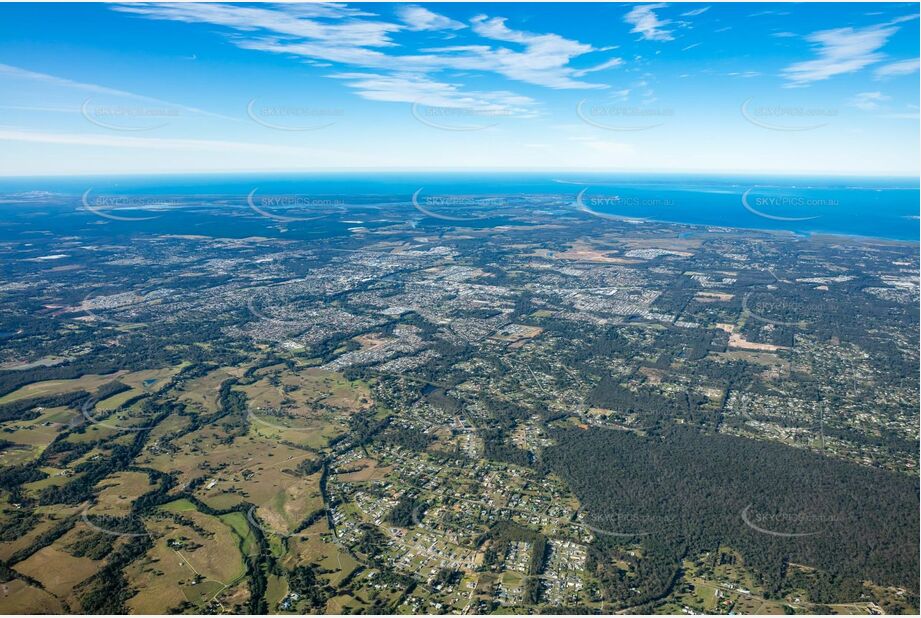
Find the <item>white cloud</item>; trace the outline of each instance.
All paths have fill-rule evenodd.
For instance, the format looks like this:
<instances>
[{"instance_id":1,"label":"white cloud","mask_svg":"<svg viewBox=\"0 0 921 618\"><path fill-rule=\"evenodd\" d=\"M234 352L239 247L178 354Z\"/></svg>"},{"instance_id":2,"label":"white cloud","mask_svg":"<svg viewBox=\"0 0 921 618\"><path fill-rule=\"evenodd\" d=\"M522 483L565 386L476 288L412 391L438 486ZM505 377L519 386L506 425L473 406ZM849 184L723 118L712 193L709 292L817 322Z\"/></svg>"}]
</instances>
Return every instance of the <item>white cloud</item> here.
<instances>
[{"instance_id":1,"label":"white cloud","mask_svg":"<svg viewBox=\"0 0 921 618\"><path fill-rule=\"evenodd\" d=\"M349 72L330 75L335 78L347 80L349 86L357 91L360 96L369 100L420 104L429 107L437 107L461 109L467 112L484 117L495 116L509 116L528 117L533 116L536 103L533 99L505 91L469 92L459 89L456 85L438 81L417 73L380 74L365 72Z\"/></svg>"},{"instance_id":2,"label":"white cloud","mask_svg":"<svg viewBox=\"0 0 921 618\"><path fill-rule=\"evenodd\" d=\"M117 10L151 18L225 26L234 30L233 43L242 48L298 56L314 61L338 63L362 70L429 73L447 70L492 72L517 81L556 89L577 88L581 89L606 88L604 84L587 83L576 79L592 70L578 70L568 66L574 57L603 50L554 34L538 34L510 29L501 17L478 16L472 20L472 31L481 37L493 42L514 43L517 47L489 44L461 45L427 49L408 54L384 53L399 45L393 40L393 34L409 29L430 29L437 26L452 27L459 23L422 8L413 6L399 9L407 24L388 23L371 14L348 12L343 6L315 15L310 8L303 14L287 8L292 5L253 7L223 4L157 4L118 6ZM609 60L602 68L613 67L617 60Z\"/></svg>"},{"instance_id":3,"label":"white cloud","mask_svg":"<svg viewBox=\"0 0 921 618\"><path fill-rule=\"evenodd\" d=\"M29 70L5 64L0 64L0 79L4 78L12 80L25 80L93 94L123 98L164 106L191 113L232 120L235 119L195 108L162 100L156 98L91 83L81 82L44 73Z\"/></svg>"},{"instance_id":4,"label":"white cloud","mask_svg":"<svg viewBox=\"0 0 921 618\"><path fill-rule=\"evenodd\" d=\"M853 106L864 111L873 111L880 108L880 103L882 103L890 100L892 98L878 91L873 92L867 92L859 93L853 97L850 103Z\"/></svg>"},{"instance_id":5,"label":"white cloud","mask_svg":"<svg viewBox=\"0 0 921 618\"><path fill-rule=\"evenodd\" d=\"M65 107L35 106L29 105L0 105L0 109L17 111L38 112L63 113L78 114L81 110L77 107L73 107L69 108Z\"/></svg>"},{"instance_id":6,"label":"white cloud","mask_svg":"<svg viewBox=\"0 0 921 618\"><path fill-rule=\"evenodd\" d=\"M581 77L587 74L621 66L624 61L620 58L613 58L598 65L584 69L577 70L573 71L573 75Z\"/></svg>"},{"instance_id":7,"label":"white cloud","mask_svg":"<svg viewBox=\"0 0 921 618\"><path fill-rule=\"evenodd\" d=\"M331 18L354 17L376 17L374 13L365 12L361 9L350 7L346 4L333 2L324 2L322 3L289 3L274 5L279 9L294 17L307 18Z\"/></svg>"},{"instance_id":8,"label":"white cloud","mask_svg":"<svg viewBox=\"0 0 921 618\"><path fill-rule=\"evenodd\" d=\"M783 69L782 74L788 79L788 86L801 86L820 81L839 75L858 71L885 58L880 50L898 29L894 24L904 21L908 18L899 18L887 23L858 28L847 27L814 32L804 38L814 45L817 55L814 59L793 64Z\"/></svg>"},{"instance_id":9,"label":"white cloud","mask_svg":"<svg viewBox=\"0 0 921 618\"><path fill-rule=\"evenodd\" d=\"M132 93L95 84L80 82L43 73L36 72L5 64L0 64L0 77L33 81L100 94L119 96L130 98L147 98Z\"/></svg>"},{"instance_id":10,"label":"white cloud","mask_svg":"<svg viewBox=\"0 0 921 618\"><path fill-rule=\"evenodd\" d=\"M309 148L222 140L141 137L103 134L57 133L27 130L14 127L0 127L0 141L9 141L93 147L149 149L177 151L205 151L226 153L233 152L274 155L285 154L329 154L329 151Z\"/></svg>"},{"instance_id":11,"label":"white cloud","mask_svg":"<svg viewBox=\"0 0 921 618\"><path fill-rule=\"evenodd\" d=\"M709 6L691 10L681 14L682 17L691 17L700 15L708 11L711 7Z\"/></svg>"},{"instance_id":12,"label":"white cloud","mask_svg":"<svg viewBox=\"0 0 921 618\"><path fill-rule=\"evenodd\" d=\"M410 30L418 31L437 30L458 30L466 27L464 24L433 12L423 7L415 5L400 5L397 9L397 13L399 17L404 23L408 25Z\"/></svg>"},{"instance_id":13,"label":"white cloud","mask_svg":"<svg viewBox=\"0 0 921 618\"><path fill-rule=\"evenodd\" d=\"M766 10L762 11L748 15L748 17L773 16L785 16L790 15L790 11L784 11Z\"/></svg>"},{"instance_id":14,"label":"white cloud","mask_svg":"<svg viewBox=\"0 0 921 618\"><path fill-rule=\"evenodd\" d=\"M373 19L361 19L356 16L367 16L371 14L349 12L334 5L279 5L268 8L224 4L186 3L151 3L142 5L136 4L115 6L114 10L155 19L178 21L188 23L208 23L228 27L247 32L267 31L277 34L321 41L337 46L365 46L376 47L395 46L389 35L401 29L400 25ZM318 18L331 19L336 21L319 21Z\"/></svg>"},{"instance_id":15,"label":"white cloud","mask_svg":"<svg viewBox=\"0 0 921 618\"><path fill-rule=\"evenodd\" d=\"M897 76L911 74L919 71L919 66L921 66L921 59L917 58L913 59L908 59L895 62L881 66L874 71L874 76L878 79L882 79Z\"/></svg>"},{"instance_id":16,"label":"white cloud","mask_svg":"<svg viewBox=\"0 0 921 618\"><path fill-rule=\"evenodd\" d=\"M571 78L576 76L576 70L566 67L572 58L597 50L590 45L585 44L553 34L538 34L510 29L506 25L506 19L499 17L489 18L480 14L472 20L473 30L482 37L498 41L516 43L524 46L524 51L516 52L507 48L486 51L480 50L480 57L488 63L493 64L492 70L511 79L553 88L595 88L603 86L577 81Z\"/></svg>"},{"instance_id":17,"label":"white cloud","mask_svg":"<svg viewBox=\"0 0 921 618\"><path fill-rule=\"evenodd\" d=\"M640 33L643 39L658 41L669 41L673 39L670 31L663 29L670 23L670 20L660 20L654 11L666 7L666 3L657 3L655 4L639 5L634 7L625 15L624 20L627 23L633 25L632 33Z\"/></svg>"}]
</instances>

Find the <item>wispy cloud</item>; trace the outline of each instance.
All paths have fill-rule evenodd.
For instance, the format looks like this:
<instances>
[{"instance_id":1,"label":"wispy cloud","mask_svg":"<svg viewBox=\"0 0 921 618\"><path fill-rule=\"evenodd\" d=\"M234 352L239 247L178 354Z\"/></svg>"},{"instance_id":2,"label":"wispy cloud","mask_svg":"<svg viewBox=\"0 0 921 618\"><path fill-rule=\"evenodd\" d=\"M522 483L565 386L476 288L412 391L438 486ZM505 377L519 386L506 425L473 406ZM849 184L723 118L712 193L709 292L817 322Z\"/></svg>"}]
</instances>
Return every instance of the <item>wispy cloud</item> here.
<instances>
[{"instance_id":1,"label":"wispy cloud","mask_svg":"<svg viewBox=\"0 0 921 618\"><path fill-rule=\"evenodd\" d=\"M97 134L35 131L12 127L0 127L0 141L24 142L91 147L150 149L176 151L238 152L252 154L267 154L276 155L283 154L304 155L330 154L328 150L289 146L222 140L161 138Z\"/></svg>"},{"instance_id":2,"label":"wispy cloud","mask_svg":"<svg viewBox=\"0 0 921 618\"><path fill-rule=\"evenodd\" d=\"M241 48L302 57L312 62L330 63L343 70L334 77L355 81L351 85L360 96L376 100L414 100L436 93L441 97L452 93L462 100L489 100L500 105L508 93L467 92L455 84L431 76L436 73L446 71L464 72L477 71L497 74L512 80L555 89L583 89L606 88L605 84L588 83L578 78L594 71L616 66L621 60L609 59L591 69L577 69L568 65L575 57L604 50L557 35L526 32L507 27L505 18L480 15L471 20L470 31L482 39L474 44L423 48L414 53L399 53L394 36L401 31L459 30L468 26L417 5L399 7L396 11L401 23L391 22L370 13L356 12L342 5L323 5L324 9L304 8L301 12L290 5L251 7L226 4L155 4L118 6L117 10L149 18L218 25L233 29L232 42ZM405 89L417 83L422 90L413 96Z\"/></svg>"},{"instance_id":3,"label":"wispy cloud","mask_svg":"<svg viewBox=\"0 0 921 618\"><path fill-rule=\"evenodd\" d=\"M371 100L393 102L417 103L435 107L459 108L485 115L491 114L507 116L532 116L537 102L528 97L505 91L467 92L455 85L431 79L424 75L415 73L382 74L366 72L335 73L331 77L347 80L349 86L359 91L362 97Z\"/></svg>"},{"instance_id":4,"label":"wispy cloud","mask_svg":"<svg viewBox=\"0 0 921 618\"><path fill-rule=\"evenodd\" d=\"M701 15L707 11L712 7L708 6L694 9L681 14L682 17L691 17Z\"/></svg>"},{"instance_id":5,"label":"wispy cloud","mask_svg":"<svg viewBox=\"0 0 921 618\"><path fill-rule=\"evenodd\" d=\"M459 30L465 28L465 24L433 12L423 7L416 5L402 5L397 8L397 13L400 18L410 29L415 31L444 30Z\"/></svg>"},{"instance_id":6,"label":"wispy cloud","mask_svg":"<svg viewBox=\"0 0 921 618\"><path fill-rule=\"evenodd\" d=\"M80 107L62 107L22 105L0 105L0 109L15 111L40 112L59 113L68 113L75 114L80 113Z\"/></svg>"},{"instance_id":7,"label":"wispy cloud","mask_svg":"<svg viewBox=\"0 0 921 618\"><path fill-rule=\"evenodd\" d=\"M669 41L673 39L671 32L664 27L671 23L670 20L662 20L656 15L655 11L668 5L664 3L655 3L635 6L624 16L624 21L633 26L632 33L639 33L643 39L657 41Z\"/></svg>"},{"instance_id":8,"label":"wispy cloud","mask_svg":"<svg viewBox=\"0 0 921 618\"><path fill-rule=\"evenodd\" d=\"M921 65L921 59L916 58L898 61L881 66L874 71L874 75L877 79L881 79L910 74L918 72Z\"/></svg>"},{"instance_id":9,"label":"wispy cloud","mask_svg":"<svg viewBox=\"0 0 921 618\"><path fill-rule=\"evenodd\" d=\"M765 10L748 15L748 17L775 16L786 16L790 15L790 11Z\"/></svg>"},{"instance_id":10,"label":"wispy cloud","mask_svg":"<svg viewBox=\"0 0 921 618\"><path fill-rule=\"evenodd\" d=\"M92 94L117 97L169 107L190 113L235 120L231 118L196 108L170 102L155 98L97 84L77 81L48 74L29 70L5 64L0 64L0 79L17 80L22 80L45 84ZM39 111L41 107L35 106L34 110ZM79 112L79 108L75 107L73 111ZM63 111L57 109L53 111Z\"/></svg>"},{"instance_id":11,"label":"wispy cloud","mask_svg":"<svg viewBox=\"0 0 921 618\"><path fill-rule=\"evenodd\" d=\"M882 61L886 57L880 50L898 30L896 24L915 17L908 16L885 23L859 28L849 27L818 31L806 36L806 40L814 45L817 57L811 60L795 63L782 70L782 74L788 81L787 87L804 86L813 82L825 80L838 75L859 71L872 64Z\"/></svg>"},{"instance_id":12,"label":"wispy cloud","mask_svg":"<svg viewBox=\"0 0 921 618\"><path fill-rule=\"evenodd\" d=\"M400 30L403 26L378 19L363 19L374 15L333 4L287 4L255 7L214 3L150 3L113 6L113 10L155 19L219 25L250 33L261 30L281 35L325 42L331 46L384 47L397 45L390 38L391 34Z\"/></svg>"},{"instance_id":13,"label":"wispy cloud","mask_svg":"<svg viewBox=\"0 0 921 618\"><path fill-rule=\"evenodd\" d=\"M623 60L620 58L613 58L598 65L583 69L573 71L573 75L580 77L591 73L609 69L618 67L623 64Z\"/></svg>"},{"instance_id":14,"label":"wispy cloud","mask_svg":"<svg viewBox=\"0 0 921 618\"><path fill-rule=\"evenodd\" d=\"M850 103L852 106L864 111L874 111L880 108L880 104L890 100L892 98L878 91L873 92L862 92L854 96Z\"/></svg>"},{"instance_id":15,"label":"wispy cloud","mask_svg":"<svg viewBox=\"0 0 921 618\"><path fill-rule=\"evenodd\" d=\"M125 91L90 83L76 81L5 64L0 64L0 77L26 80L74 89L97 94L109 95L141 99L146 97Z\"/></svg>"},{"instance_id":16,"label":"wispy cloud","mask_svg":"<svg viewBox=\"0 0 921 618\"><path fill-rule=\"evenodd\" d=\"M511 29L506 26L506 19L499 17L489 18L483 15L475 17L472 21L473 30L482 37L496 41L513 43L525 46L522 52L516 52L508 48L481 50L479 54L481 59L492 66L492 70L511 79L553 88L597 88L603 86L574 80L577 71L567 66L571 59L598 50L590 45L581 43L555 34L538 34Z\"/></svg>"}]
</instances>

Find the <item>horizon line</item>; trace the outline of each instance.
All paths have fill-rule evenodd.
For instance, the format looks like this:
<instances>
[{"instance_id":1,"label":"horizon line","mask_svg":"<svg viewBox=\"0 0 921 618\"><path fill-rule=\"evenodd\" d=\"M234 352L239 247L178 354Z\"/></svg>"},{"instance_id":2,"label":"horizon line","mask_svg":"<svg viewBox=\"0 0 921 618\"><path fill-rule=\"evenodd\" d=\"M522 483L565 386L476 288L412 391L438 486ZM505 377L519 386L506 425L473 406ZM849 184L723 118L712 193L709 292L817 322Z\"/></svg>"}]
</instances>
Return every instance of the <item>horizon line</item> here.
<instances>
[{"instance_id":1,"label":"horizon line","mask_svg":"<svg viewBox=\"0 0 921 618\"><path fill-rule=\"evenodd\" d=\"M444 174L491 173L495 174L508 173L580 173L683 175L772 176L819 177L850 178L885 178L921 181L921 174L868 172L816 171L701 170L697 169L681 170L623 169L613 170L606 168L563 168L557 167L519 168L405 168L351 167L310 170L296 169L278 169L256 170L246 169L171 171L81 172L68 173L0 174L1 179L120 177L195 176L241 174L253 175L268 174L299 174L308 175L366 173L418 173L423 174L440 173Z\"/></svg>"}]
</instances>

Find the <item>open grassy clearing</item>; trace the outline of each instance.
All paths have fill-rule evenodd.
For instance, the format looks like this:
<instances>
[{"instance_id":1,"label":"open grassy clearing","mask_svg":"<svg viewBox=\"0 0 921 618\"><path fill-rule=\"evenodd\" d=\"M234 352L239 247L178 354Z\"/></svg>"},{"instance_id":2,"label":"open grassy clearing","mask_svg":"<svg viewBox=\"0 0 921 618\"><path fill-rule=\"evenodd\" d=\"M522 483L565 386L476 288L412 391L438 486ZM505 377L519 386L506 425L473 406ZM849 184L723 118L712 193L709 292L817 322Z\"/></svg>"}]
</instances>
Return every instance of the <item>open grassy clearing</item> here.
<instances>
[{"instance_id":1,"label":"open grassy clearing","mask_svg":"<svg viewBox=\"0 0 921 618\"><path fill-rule=\"evenodd\" d=\"M289 549L282 561L286 568L292 569L301 564L318 564L322 569L330 571L322 575L332 586L336 586L353 572L360 565L355 559L334 542L332 534L328 527L326 518L323 518L298 535L292 536L288 542Z\"/></svg>"},{"instance_id":2,"label":"open grassy clearing","mask_svg":"<svg viewBox=\"0 0 921 618\"><path fill-rule=\"evenodd\" d=\"M109 515L119 517L131 513L131 506L137 498L155 489L157 484L151 484L148 475L140 472L124 471L115 474L105 479L98 484L96 493L97 503L88 512L94 515Z\"/></svg>"},{"instance_id":3,"label":"open grassy clearing","mask_svg":"<svg viewBox=\"0 0 921 618\"><path fill-rule=\"evenodd\" d=\"M67 437L67 441L77 444L96 441L110 438L120 433L119 428L125 419L117 416L103 418L100 414L100 420L110 426L105 426L98 423L85 423L82 428L75 431ZM126 428L131 424L125 423Z\"/></svg>"},{"instance_id":4,"label":"open grassy clearing","mask_svg":"<svg viewBox=\"0 0 921 618\"><path fill-rule=\"evenodd\" d=\"M109 405L100 409L114 409L113 404L146 392L157 392L188 363L183 363L172 367L131 372L122 370L107 374L89 374L72 379L39 381L25 385L0 398L0 404L10 403L23 399L56 395L82 390L93 394L100 386L116 380L133 389L103 400Z\"/></svg>"},{"instance_id":5,"label":"open grassy clearing","mask_svg":"<svg viewBox=\"0 0 921 618\"><path fill-rule=\"evenodd\" d=\"M260 437L251 435L228 442L229 435L223 426L206 426L193 435L184 435L171 443L179 450L175 452L160 451L154 452L148 451L138 460L139 464L176 475L177 486L182 486L195 479L205 477L204 482L194 490L196 496L214 508L229 508L245 500L255 504L266 504L298 477L292 472L303 459L312 458L315 454Z\"/></svg>"},{"instance_id":6,"label":"open grassy clearing","mask_svg":"<svg viewBox=\"0 0 921 618\"><path fill-rule=\"evenodd\" d=\"M311 368L306 368L293 372L282 364L261 369L255 374L258 379L250 384L234 386L234 390L244 393L247 398L248 415L251 432L267 439L298 444L311 449L324 449L332 440L348 431L348 420L351 415L372 405L370 389L366 382L346 380L340 373Z\"/></svg>"},{"instance_id":7,"label":"open grassy clearing","mask_svg":"<svg viewBox=\"0 0 921 618\"><path fill-rule=\"evenodd\" d=\"M97 402L94 407L97 410L107 412L115 410L126 404L129 401L141 395L145 394L144 390L132 388Z\"/></svg>"},{"instance_id":8,"label":"open grassy clearing","mask_svg":"<svg viewBox=\"0 0 921 618\"><path fill-rule=\"evenodd\" d=\"M75 528L49 546L42 548L27 559L14 565L13 569L42 583L44 589L58 597L68 599L68 604L75 604L75 599L69 599L75 586L95 574L104 564L104 560L96 560L86 557L77 557L70 554L65 548L78 539L80 535L87 532L89 528L79 523Z\"/></svg>"},{"instance_id":9,"label":"open grassy clearing","mask_svg":"<svg viewBox=\"0 0 921 618\"><path fill-rule=\"evenodd\" d=\"M187 404L193 408L203 412L215 412L218 408L218 398L221 384L228 379L242 375L242 371L237 368L227 368L223 367L210 372L204 376L187 381L183 386L178 397L179 401Z\"/></svg>"},{"instance_id":10,"label":"open grassy clearing","mask_svg":"<svg viewBox=\"0 0 921 618\"><path fill-rule=\"evenodd\" d=\"M140 559L130 565L125 571L130 585L139 592L128 601L128 605L135 613L164 613L186 601L201 609L221 591L244 576L245 569L236 534L232 528L217 518L184 508L182 504L172 503L160 516L148 517L145 521L147 527L155 537L154 546Z\"/></svg>"},{"instance_id":11,"label":"open grassy clearing","mask_svg":"<svg viewBox=\"0 0 921 618\"><path fill-rule=\"evenodd\" d=\"M304 411L277 413L269 413L262 411L252 411L249 417L250 423L250 433L258 438L280 442L288 442L301 445L309 449L318 450L326 447L331 440L347 432L348 426L344 416L328 413L314 415Z\"/></svg>"},{"instance_id":12,"label":"open grassy clearing","mask_svg":"<svg viewBox=\"0 0 921 618\"><path fill-rule=\"evenodd\" d=\"M151 444L155 444L164 437L181 431L187 429L190 423L190 417L177 414L172 414L159 423L150 432L148 440Z\"/></svg>"},{"instance_id":13,"label":"open grassy clearing","mask_svg":"<svg viewBox=\"0 0 921 618\"><path fill-rule=\"evenodd\" d=\"M130 373L119 379L119 381L135 389L142 390L146 392L156 392L162 389L169 381L172 378L190 364L187 362L183 362L174 366L138 371Z\"/></svg>"},{"instance_id":14,"label":"open grassy clearing","mask_svg":"<svg viewBox=\"0 0 921 618\"><path fill-rule=\"evenodd\" d=\"M371 402L370 388L363 381L348 381L341 373L327 371L315 368L307 368L294 373L285 368L267 375L252 384L240 387L247 395L251 405L258 408L305 407L328 407L334 409L354 412L369 406Z\"/></svg>"},{"instance_id":15,"label":"open grassy clearing","mask_svg":"<svg viewBox=\"0 0 921 618\"><path fill-rule=\"evenodd\" d=\"M0 604L6 614L57 614L64 613L65 609L62 603L50 593L18 579L14 579L0 584Z\"/></svg>"},{"instance_id":16,"label":"open grassy clearing","mask_svg":"<svg viewBox=\"0 0 921 618\"><path fill-rule=\"evenodd\" d=\"M273 612L281 600L287 595L289 590L287 580L283 577L274 574L270 574L267 580L266 601L268 606Z\"/></svg>"},{"instance_id":17,"label":"open grassy clearing","mask_svg":"<svg viewBox=\"0 0 921 618\"><path fill-rule=\"evenodd\" d=\"M0 452L0 466L13 465L20 465L37 458L46 447L54 440L61 431L67 428L77 413L65 407L55 407L42 410L38 417L28 420L12 420L0 424L0 438L13 442L18 446L11 447Z\"/></svg>"},{"instance_id":18,"label":"open grassy clearing","mask_svg":"<svg viewBox=\"0 0 921 618\"><path fill-rule=\"evenodd\" d=\"M235 512L219 516L220 520L230 527L239 539L240 547L241 551L244 556L253 556L257 554L259 550L257 539L255 537L244 514L239 512Z\"/></svg>"},{"instance_id":19,"label":"open grassy clearing","mask_svg":"<svg viewBox=\"0 0 921 618\"><path fill-rule=\"evenodd\" d=\"M307 516L323 507L323 501L319 486L320 472L308 477L295 480L283 487L268 501L258 505L256 513L268 529L285 534L292 533Z\"/></svg>"},{"instance_id":20,"label":"open grassy clearing","mask_svg":"<svg viewBox=\"0 0 921 618\"><path fill-rule=\"evenodd\" d=\"M182 498L163 505L160 509L164 511L179 513L197 510L195 504L189 500L184 498Z\"/></svg>"},{"instance_id":21,"label":"open grassy clearing","mask_svg":"<svg viewBox=\"0 0 921 618\"><path fill-rule=\"evenodd\" d=\"M44 466L39 469L48 475L46 478L21 485L22 487L30 497L36 497L44 488L63 485L79 477L80 473L74 474L70 468L57 468Z\"/></svg>"},{"instance_id":22,"label":"open grassy clearing","mask_svg":"<svg viewBox=\"0 0 921 618\"><path fill-rule=\"evenodd\" d=\"M41 381L28 384L0 398L0 404L9 403L23 399L63 394L82 390L92 393L102 385L117 379L122 380L128 375L128 371L118 371L113 373L104 375L94 374L89 374L73 379Z\"/></svg>"}]
</instances>

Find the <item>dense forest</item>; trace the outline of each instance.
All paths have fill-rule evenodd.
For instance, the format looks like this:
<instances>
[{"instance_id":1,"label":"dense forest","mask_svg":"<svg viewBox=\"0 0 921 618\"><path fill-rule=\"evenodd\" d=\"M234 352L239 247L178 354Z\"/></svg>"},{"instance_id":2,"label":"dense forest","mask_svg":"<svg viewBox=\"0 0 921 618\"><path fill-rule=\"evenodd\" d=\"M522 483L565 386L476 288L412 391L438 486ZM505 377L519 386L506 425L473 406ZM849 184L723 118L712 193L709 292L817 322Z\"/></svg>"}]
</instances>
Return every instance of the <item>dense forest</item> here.
<instances>
[{"instance_id":1,"label":"dense forest","mask_svg":"<svg viewBox=\"0 0 921 618\"><path fill-rule=\"evenodd\" d=\"M598 532L593 555L610 600L632 606L665 595L683 558L728 545L738 549L761 579L768 594L776 597L795 584L787 576L789 563L815 565L823 575L810 586L810 594L843 602L857 600L864 580L904 586L918 593L918 479L835 460L800 449L731 436L709 435L689 427L675 426L657 437L612 430L554 430L557 444L545 451L541 463L561 476L578 496ZM645 551L639 581L612 565L611 559L625 543L641 543ZM891 513L905 514L893 519Z\"/></svg>"}]
</instances>

